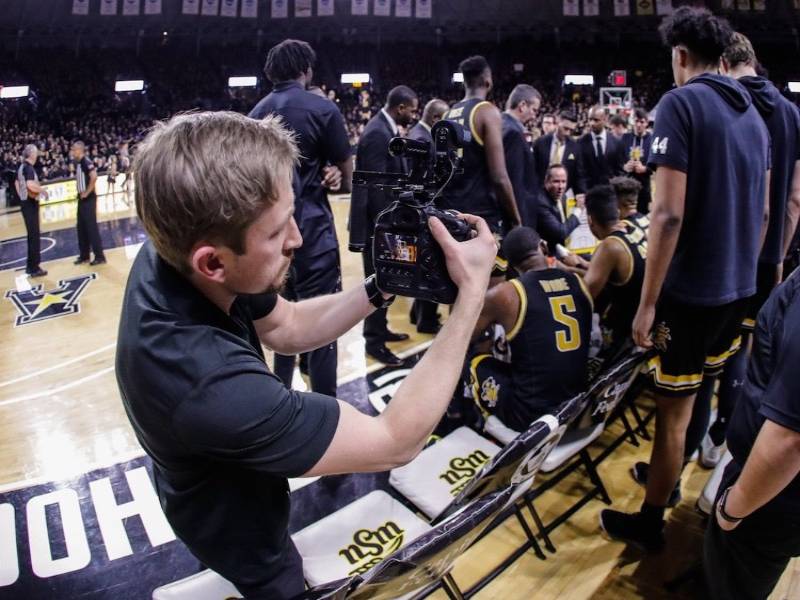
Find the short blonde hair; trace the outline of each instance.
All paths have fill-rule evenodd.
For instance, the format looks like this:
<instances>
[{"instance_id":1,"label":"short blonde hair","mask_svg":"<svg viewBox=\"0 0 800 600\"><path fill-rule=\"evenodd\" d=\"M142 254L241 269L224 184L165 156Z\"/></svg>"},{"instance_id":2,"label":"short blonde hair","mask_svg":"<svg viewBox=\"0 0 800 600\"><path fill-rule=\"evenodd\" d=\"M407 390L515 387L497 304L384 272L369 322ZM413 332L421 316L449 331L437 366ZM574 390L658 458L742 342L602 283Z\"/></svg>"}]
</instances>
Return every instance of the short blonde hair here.
<instances>
[{"instance_id":1,"label":"short blonde hair","mask_svg":"<svg viewBox=\"0 0 800 600\"><path fill-rule=\"evenodd\" d=\"M156 124L138 147L134 160L135 198L137 213L160 257L184 274L192 273L187 258L193 246L202 239L224 244L239 254L245 253L245 231L277 198L280 189L298 161L298 152L293 135L276 116L257 121L235 112L186 112Z\"/></svg>"}]
</instances>

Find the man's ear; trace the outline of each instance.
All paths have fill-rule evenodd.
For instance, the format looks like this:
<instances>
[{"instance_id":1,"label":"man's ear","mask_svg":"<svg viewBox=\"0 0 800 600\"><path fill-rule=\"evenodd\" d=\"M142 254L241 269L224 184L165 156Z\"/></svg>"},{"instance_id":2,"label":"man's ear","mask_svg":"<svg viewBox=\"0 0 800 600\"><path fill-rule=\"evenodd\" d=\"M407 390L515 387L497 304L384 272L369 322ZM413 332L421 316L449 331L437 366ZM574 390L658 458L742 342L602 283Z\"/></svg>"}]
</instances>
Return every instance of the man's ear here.
<instances>
[{"instance_id":1,"label":"man's ear","mask_svg":"<svg viewBox=\"0 0 800 600\"><path fill-rule=\"evenodd\" d=\"M689 54L687 49L682 46L677 47L678 57L678 63L681 68L687 68L689 61Z\"/></svg>"},{"instance_id":2,"label":"man's ear","mask_svg":"<svg viewBox=\"0 0 800 600\"><path fill-rule=\"evenodd\" d=\"M224 283L226 277L225 258L220 251L222 249L207 242L199 242L192 250L189 258L192 269L195 274L205 279L218 283Z\"/></svg>"}]
</instances>

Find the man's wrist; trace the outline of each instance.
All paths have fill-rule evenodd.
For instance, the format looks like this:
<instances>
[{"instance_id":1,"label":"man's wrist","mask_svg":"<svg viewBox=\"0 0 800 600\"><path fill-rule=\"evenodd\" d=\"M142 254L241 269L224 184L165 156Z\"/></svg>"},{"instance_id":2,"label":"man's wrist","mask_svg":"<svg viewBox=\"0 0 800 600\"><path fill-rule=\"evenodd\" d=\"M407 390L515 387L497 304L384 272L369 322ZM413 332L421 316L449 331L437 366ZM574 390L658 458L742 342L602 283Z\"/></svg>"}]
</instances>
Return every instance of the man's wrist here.
<instances>
[{"instance_id":1,"label":"man's wrist","mask_svg":"<svg viewBox=\"0 0 800 600\"><path fill-rule=\"evenodd\" d=\"M723 504L721 504L721 508L724 512L723 517L727 517L726 520L732 519L732 522L737 522L747 517L749 513L746 506L742 504L741 493L735 484L726 491Z\"/></svg>"}]
</instances>

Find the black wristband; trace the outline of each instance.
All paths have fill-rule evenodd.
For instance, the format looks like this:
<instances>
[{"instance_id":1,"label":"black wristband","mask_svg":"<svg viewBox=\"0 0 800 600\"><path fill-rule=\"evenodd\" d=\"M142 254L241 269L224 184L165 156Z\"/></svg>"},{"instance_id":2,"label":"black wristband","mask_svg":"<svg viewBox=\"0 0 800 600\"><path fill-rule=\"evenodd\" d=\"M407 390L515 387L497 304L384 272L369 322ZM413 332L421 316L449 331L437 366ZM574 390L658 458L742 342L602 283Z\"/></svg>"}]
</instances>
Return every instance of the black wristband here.
<instances>
[{"instance_id":1,"label":"black wristband","mask_svg":"<svg viewBox=\"0 0 800 600\"><path fill-rule=\"evenodd\" d=\"M728 514L725 509L726 502L730 491L732 486L725 490L720 498L718 505L719 509L719 513L723 520L732 524L736 524L742 521L744 517L734 517Z\"/></svg>"},{"instance_id":2,"label":"black wristband","mask_svg":"<svg viewBox=\"0 0 800 600\"><path fill-rule=\"evenodd\" d=\"M388 308L394 301L396 296L394 295L387 299L384 298L380 289L378 288L375 275L373 274L367 278L364 282L365 289L369 300L372 305L379 309L382 308Z\"/></svg>"}]
</instances>

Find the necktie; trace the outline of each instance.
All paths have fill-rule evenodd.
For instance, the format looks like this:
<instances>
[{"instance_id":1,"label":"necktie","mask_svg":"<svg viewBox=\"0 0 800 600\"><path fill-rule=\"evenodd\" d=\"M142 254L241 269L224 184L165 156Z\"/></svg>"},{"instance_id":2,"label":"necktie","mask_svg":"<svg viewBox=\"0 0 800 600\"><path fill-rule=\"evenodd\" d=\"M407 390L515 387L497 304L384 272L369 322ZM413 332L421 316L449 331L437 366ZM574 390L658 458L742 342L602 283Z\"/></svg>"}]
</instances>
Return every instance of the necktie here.
<instances>
[{"instance_id":1,"label":"necktie","mask_svg":"<svg viewBox=\"0 0 800 600\"><path fill-rule=\"evenodd\" d=\"M554 141L553 150L550 162L550 165L557 164L561 164L562 162L564 144L556 138Z\"/></svg>"},{"instance_id":2,"label":"necktie","mask_svg":"<svg viewBox=\"0 0 800 600\"><path fill-rule=\"evenodd\" d=\"M598 158L602 157L603 153L601 142L601 137L596 135L595 139L596 149L596 157Z\"/></svg>"}]
</instances>

